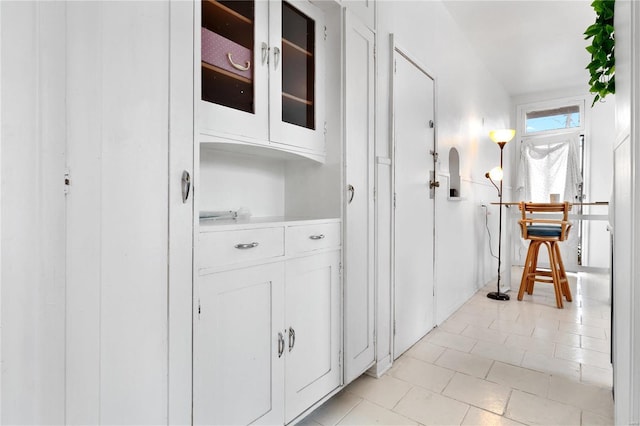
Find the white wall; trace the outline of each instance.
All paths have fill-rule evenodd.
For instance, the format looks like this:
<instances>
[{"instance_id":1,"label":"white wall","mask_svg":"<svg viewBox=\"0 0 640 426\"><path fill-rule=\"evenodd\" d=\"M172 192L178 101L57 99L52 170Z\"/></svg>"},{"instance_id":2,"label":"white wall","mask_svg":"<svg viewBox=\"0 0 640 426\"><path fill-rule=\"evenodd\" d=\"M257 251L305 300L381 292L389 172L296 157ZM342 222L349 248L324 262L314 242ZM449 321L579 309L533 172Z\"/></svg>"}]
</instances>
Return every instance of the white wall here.
<instances>
[{"instance_id":1,"label":"white wall","mask_svg":"<svg viewBox=\"0 0 640 426\"><path fill-rule=\"evenodd\" d=\"M493 202L498 200L497 192L485 178L484 173L499 164L500 149L487 137L491 129L511 126L509 118L511 103L506 91L481 63L460 29L441 2L383 1L377 3L377 70L376 157L390 157L390 64L392 54L388 34L395 34L396 43L428 69L436 78L436 133L440 162L438 171L441 184L436 200L436 261L437 323L441 322L470 297L478 288L497 276L497 261L488 256L488 245L480 201ZM391 207L389 187L390 171L387 165L377 164L378 201L377 205L378 225L377 269L378 289L377 360L384 360L390 354L390 321L389 298L392 290L389 245L390 226L389 213ZM459 150L463 201L447 201L448 151L454 146ZM491 206L490 222L494 244L497 240L497 208ZM505 149L505 160L509 157L511 148L508 144ZM505 166L505 178L508 183L511 171ZM505 200L509 199L510 188L505 185Z\"/></svg>"},{"instance_id":2,"label":"white wall","mask_svg":"<svg viewBox=\"0 0 640 426\"><path fill-rule=\"evenodd\" d=\"M212 149L200 149L200 178L196 181L201 183L198 192L200 199L200 210L209 211L237 210L242 207L249 210L254 217L276 217L284 215L285 167L285 161L278 159L267 159L249 154L228 152Z\"/></svg>"},{"instance_id":3,"label":"white wall","mask_svg":"<svg viewBox=\"0 0 640 426\"><path fill-rule=\"evenodd\" d=\"M610 95L604 101L596 104L591 111L589 138L590 142L588 146L589 151L588 160L589 174L586 178L585 184L588 197L587 202L610 201L612 197L613 183L613 148L615 141L615 111L616 99L615 95ZM607 229L608 221L586 221L587 248L584 261L586 266L598 268L610 268L610 235ZM599 206L589 206L585 210L585 214L608 214L608 208Z\"/></svg>"},{"instance_id":4,"label":"white wall","mask_svg":"<svg viewBox=\"0 0 640 426\"><path fill-rule=\"evenodd\" d=\"M2 60L2 44L0 41L0 178L2 175L2 145L3 139L1 130L3 127L2 102L2 77L3 73ZM3 280L1 272L0 273L0 419L2 419L2 370L1 366L2 352L2 320L1 322L2 314L2 284ZM3 196L0 188L0 272L2 269L2 222L2 202ZM2 9L0 6L0 37L1 37L3 25L2 24Z\"/></svg>"}]
</instances>

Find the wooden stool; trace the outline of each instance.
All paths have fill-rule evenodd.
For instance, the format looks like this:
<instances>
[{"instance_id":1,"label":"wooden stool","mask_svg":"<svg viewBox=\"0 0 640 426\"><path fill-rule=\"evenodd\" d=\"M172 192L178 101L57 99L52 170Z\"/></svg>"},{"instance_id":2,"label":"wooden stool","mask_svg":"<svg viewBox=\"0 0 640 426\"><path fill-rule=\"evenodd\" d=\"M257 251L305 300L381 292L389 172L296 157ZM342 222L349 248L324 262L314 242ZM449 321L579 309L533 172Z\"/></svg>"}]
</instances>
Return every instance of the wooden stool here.
<instances>
[{"instance_id":1,"label":"wooden stool","mask_svg":"<svg viewBox=\"0 0 640 426\"><path fill-rule=\"evenodd\" d=\"M563 294L568 302L573 301L560 251L559 242L566 240L571 224L567 219L571 206L568 202L562 203L526 203L522 202L518 205L522 213L522 218L519 222L522 232L522 237L530 241L517 300L522 300L525 289L528 294L533 294L534 285L535 281L553 284L555 293L557 308L563 308ZM539 269L537 265L539 252L542 245L546 246L549 256L551 270ZM563 220L534 218L532 213L554 213L563 212Z\"/></svg>"}]
</instances>

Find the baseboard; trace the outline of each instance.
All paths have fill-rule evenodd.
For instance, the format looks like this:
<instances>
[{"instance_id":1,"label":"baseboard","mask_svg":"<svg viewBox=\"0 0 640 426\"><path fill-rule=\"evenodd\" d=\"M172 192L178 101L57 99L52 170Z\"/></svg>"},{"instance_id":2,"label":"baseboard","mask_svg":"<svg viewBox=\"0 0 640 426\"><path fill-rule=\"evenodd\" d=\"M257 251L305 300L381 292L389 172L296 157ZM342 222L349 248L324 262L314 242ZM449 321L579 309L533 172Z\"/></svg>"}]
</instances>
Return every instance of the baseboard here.
<instances>
[{"instance_id":1,"label":"baseboard","mask_svg":"<svg viewBox=\"0 0 640 426\"><path fill-rule=\"evenodd\" d=\"M377 378L379 378L386 372L391 368L392 364L391 355L389 354L382 359L377 361L372 367L364 373L368 375Z\"/></svg>"}]
</instances>

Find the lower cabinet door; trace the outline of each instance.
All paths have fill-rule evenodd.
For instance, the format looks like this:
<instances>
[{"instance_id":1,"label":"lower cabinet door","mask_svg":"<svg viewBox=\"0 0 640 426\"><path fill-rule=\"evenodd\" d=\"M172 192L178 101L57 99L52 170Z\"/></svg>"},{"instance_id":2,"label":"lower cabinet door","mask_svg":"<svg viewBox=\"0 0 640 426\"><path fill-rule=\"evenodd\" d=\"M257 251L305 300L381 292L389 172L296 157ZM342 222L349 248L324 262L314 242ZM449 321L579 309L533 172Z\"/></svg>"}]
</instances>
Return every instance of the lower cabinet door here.
<instances>
[{"instance_id":1,"label":"lower cabinet door","mask_svg":"<svg viewBox=\"0 0 640 426\"><path fill-rule=\"evenodd\" d=\"M193 370L193 423L198 424L234 425L239 424L283 424L284 367L285 351L284 320L283 316L284 264L280 262L197 277L198 283L194 309Z\"/></svg>"},{"instance_id":2,"label":"lower cabinet door","mask_svg":"<svg viewBox=\"0 0 640 426\"><path fill-rule=\"evenodd\" d=\"M285 299L286 350L285 383L285 422L288 423L309 407L340 385L341 376L339 364L340 348L340 250L290 260L286 262Z\"/></svg>"}]
</instances>

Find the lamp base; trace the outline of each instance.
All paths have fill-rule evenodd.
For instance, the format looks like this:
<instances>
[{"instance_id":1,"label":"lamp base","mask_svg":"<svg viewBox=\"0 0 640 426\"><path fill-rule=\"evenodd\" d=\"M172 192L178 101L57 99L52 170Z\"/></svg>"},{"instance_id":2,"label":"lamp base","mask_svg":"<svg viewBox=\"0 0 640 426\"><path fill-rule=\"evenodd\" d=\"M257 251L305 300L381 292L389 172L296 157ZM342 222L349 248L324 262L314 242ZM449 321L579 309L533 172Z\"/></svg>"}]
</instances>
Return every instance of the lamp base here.
<instances>
[{"instance_id":1,"label":"lamp base","mask_svg":"<svg viewBox=\"0 0 640 426\"><path fill-rule=\"evenodd\" d=\"M488 298L496 300L501 300L503 301L510 300L510 298L508 294L499 292L491 292L487 294L487 296Z\"/></svg>"}]
</instances>

